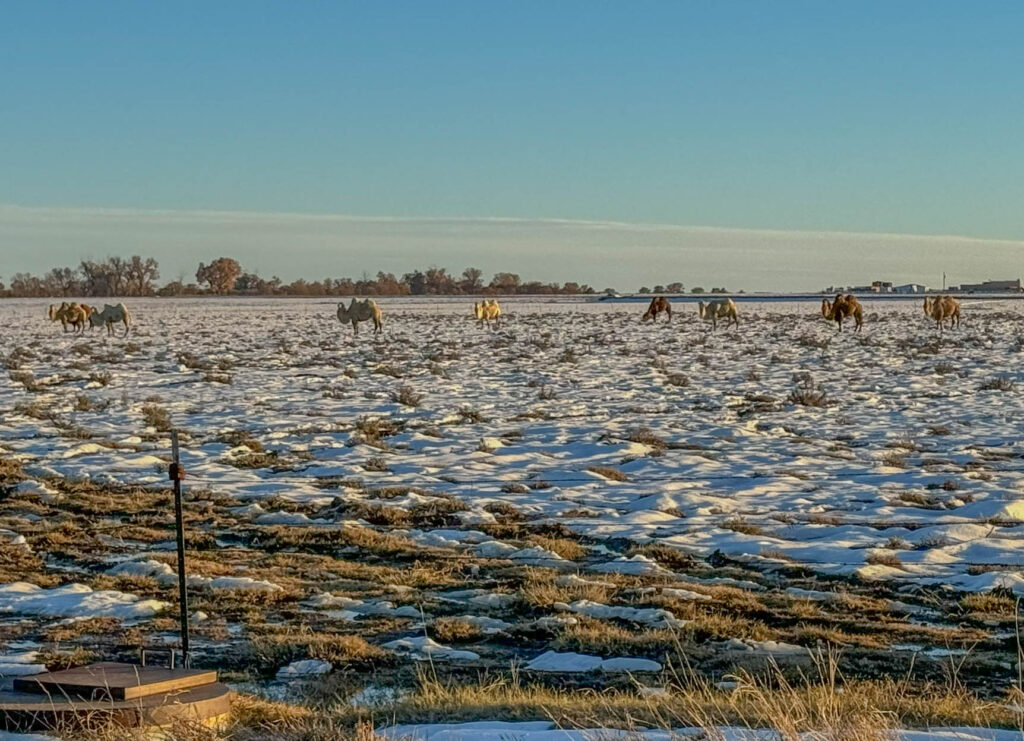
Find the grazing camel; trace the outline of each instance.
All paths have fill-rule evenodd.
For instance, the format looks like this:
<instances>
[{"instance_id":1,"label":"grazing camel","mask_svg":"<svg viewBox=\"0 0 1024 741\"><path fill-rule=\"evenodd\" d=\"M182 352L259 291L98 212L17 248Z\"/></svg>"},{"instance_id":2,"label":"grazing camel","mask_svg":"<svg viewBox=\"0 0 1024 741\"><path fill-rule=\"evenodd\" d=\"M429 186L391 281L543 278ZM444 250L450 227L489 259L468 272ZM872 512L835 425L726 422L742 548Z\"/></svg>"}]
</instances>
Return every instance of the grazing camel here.
<instances>
[{"instance_id":1,"label":"grazing camel","mask_svg":"<svg viewBox=\"0 0 1024 741\"><path fill-rule=\"evenodd\" d=\"M125 327L124 337L128 337L132 320L131 315L125 304L120 303L116 305L105 304L101 311L94 311L88 315L88 320L92 328L99 326L106 326L109 336L114 334L113 324L120 322L123 323Z\"/></svg>"},{"instance_id":2,"label":"grazing camel","mask_svg":"<svg viewBox=\"0 0 1024 741\"><path fill-rule=\"evenodd\" d=\"M54 305L50 305L48 311L48 315L51 321L61 321L64 332L68 331L69 324L76 333L84 331L86 322L95 310L90 306L83 304L62 302L60 306Z\"/></svg>"},{"instance_id":3,"label":"grazing camel","mask_svg":"<svg viewBox=\"0 0 1024 741\"><path fill-rule=\"evenodd\" d=\"M706 304L702 301L698 302L698 312L701 320L711 320L713 330L717 329L717 323L718 319L723 318L727 319L727 327L731 322L738 326L738 311L735 302L730 298L724 298L710 301Z\"/></svg>"},{"instance_id":4,"label":"grazing camel","mask_svg":"<svg viewBox=\"0 0 1024 741\"><path fill-rule=\"evenodd\" d=\"M852 316L855 322L856 331L861 331L863 322L863 308L859 301L851 294L837 294L834 301L830 302L827 299L823 299L821 308L822 314L827 320L836 322L841 333L843 320Z\"/></svg>"},{"instance_id":5,"label":"grazing camel","mask_svg":"<svg viewBox=\"0 0 1024 741\"><path fill-rule=\"evenodd\" d=\"M486 322L489 327L492 320L497 323L501 316L501 310L497 299L485 299L479 303L474 303L474 315L477 321L482 325Z\"/></svg>"},{"instance_id":6,"label":"grazing camel","mask_svg":"<svg viewBox=\"0 0 1024 741\"><path fill-rule=\"evenodd\" d=\"M656 322L658 315L662 312L666 312L668 321L670 322L672 313L671 306L667 298L663 296L657 296L652 299L648 308L642 317L642 321L652 320Z\"/></svg>"},{"instance_id":7,"label":"grazing camel","mask_svg":"<svg viewBox=\"0 0 1024 741\"><path fill-rule=\"evenodd\" d=\"M372 319L375 327L374 334L382 332L382 311L373 299L364 299L363 301L353 298L351 303L347 309L342 302L338 304L337 315L340 322L345 323L351 322L355 334L358 334L358 323Z\"/></svg>"},{"instance_id":8,"label":"grazing camel","mask_svg":"<svg viewBox=\"0 0 1024 741\"><path fill-rule=\"evenodd\" d=\"M48 308L48 318L52 321L61 321L63 329L65 333L68 331L68 320L69 304L64 301L61 305L51 304Z\"/></svg>"},{"instance_id":9,"label":"grazing camel","mask_svg":"<svg viewBox=\"0 0 1024 741\"><path fill-rule=\"evenodd\" d=\"M945 320L949 319L950 329L959 328L960 324L960 301L948 295L933 298L925 297L923 307L924 313L935 321L940 332L942 331Z\"/></svg>"}]
</instances>

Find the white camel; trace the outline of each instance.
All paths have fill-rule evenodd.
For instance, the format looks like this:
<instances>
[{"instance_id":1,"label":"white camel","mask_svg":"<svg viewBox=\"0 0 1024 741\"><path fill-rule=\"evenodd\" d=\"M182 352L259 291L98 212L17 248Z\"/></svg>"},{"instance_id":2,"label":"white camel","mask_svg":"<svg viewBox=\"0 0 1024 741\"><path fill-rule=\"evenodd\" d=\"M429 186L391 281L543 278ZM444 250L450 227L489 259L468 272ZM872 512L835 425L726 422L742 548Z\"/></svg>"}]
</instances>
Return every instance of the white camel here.
<instances>
[{"instance_id":1,"label":"white camel","mask_svg":"<svg viewBox=\"0 0 1024 741\"><path fill-rule=\"evenodd\" d=\"M351 304L346 308L343 303L338 303L337 317L343 324L351 322L355 334L358 334L358 323L372 319L374 323L374 335L382 332L382 311L373 299L364 299L363 301L353 298Z\"/></svg>"},{"instance_id":2,"label":"white camel","mask_svg":"<svg viewBox=\"0 0 1024 741\"><path fill-rule=\"evenodd\" d=\"M105 304L102 310L90 312L88 319L92 328L99 326L106 326L108 331L108 335L114 335L113 325L119 322L123 323L125 328L124 337L128 336L132 322L132 318L130 313L124 303L119 303L116 305Z\"/></svg>"}]
</instances>

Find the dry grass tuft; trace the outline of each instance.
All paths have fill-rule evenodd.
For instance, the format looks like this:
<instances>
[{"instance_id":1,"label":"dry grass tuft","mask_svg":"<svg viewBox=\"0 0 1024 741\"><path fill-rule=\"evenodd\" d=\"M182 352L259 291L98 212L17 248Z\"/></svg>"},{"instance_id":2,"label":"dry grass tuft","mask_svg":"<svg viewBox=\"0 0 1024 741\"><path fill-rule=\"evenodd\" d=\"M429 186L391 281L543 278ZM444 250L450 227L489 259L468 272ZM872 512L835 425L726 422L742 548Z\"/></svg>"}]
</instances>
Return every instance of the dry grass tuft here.
<instances>
[{"instance_id":1,"label":"dry grass tuft","mask_svg":"<svg viewBox=\"0 0 1024 741\"><path fill-rule=\"evenodd\" d=\"M418 407L421 403L424 395L416 391L413 387L403 384L396 390L391 392L390 398L392 402L410 407Z\"/></svg>"},{"instance_id":2,"label":"dry grass tuft","mask_svg":"<svg viewBox=\"0 0 1024 741\"><path fill-rule=\"evenodd\" d=\"M574 561L582 560L587 554L587 550L576 541L566 538L555 538L535 534L529 536L529 540L536 545L552 552L563 558Z\"/></svg>"},{"instance_id":3,"label":"dry grass tuft","mask_svg":"<svg viewBox=\"0 0 1024 741\"><path fill-rule=\"evenodd\" d=\"M813 383L813 381L808 380L801 383L789 393L786 400L788 404L816 408L820 408L828 406L831 402L826 391Z\"/></svg>"},{"instance_id":4,"label":"dry grass tuft","mask_svg":"<svg viewBox=\"0 0 1024 741\"><path fill-rule=\"evenodd\" d=\"M894 568L902 568L902 563L898 556L892 553L885 553L876 551L868 555L865 560L866 564L877 565L882 565Z\"/></svg>"},{"instance_id":5,"label":"dry grass tuft","mask_svg":"<svg viewBox=\"0 0 1024 741\"><path fill-rule=\"evenodd\" d=\"M616 589L598 583L561 585L556 583L557 573L546 569L528 569L519 588L518 599L528 607L535 608L547 608L557 602L570 602L578 600L586 600L603 603L607 603Z\"/></svg>"},{"instance_id":6,"label":"dry grass tuft","mask_svg":"<svg viewBox=\"0 0 1024 741\"><path fill-rule=\"evenodd\" d=\"M1004 376L1000 376L985 381L977 387L983 391L996 391L1009 392L1015 390L1015 383L1013 379Z\"/></svg>"},{"instance_id":7,"label":"dry grass tuft","mask_svg":"<svg viewBox=\"0 0 1024 741\"><path fill-rule=\"evenodd\" d=\"M484 638L485 634L478 626L459 618L443 617L434 621L430 628L430 632L434 639L442 643L466 643L478 641Z\"/></svg>"},{"instance_id":8,"label":"dry grass tuft","mask_svg":"<svg viewBox=\"0 0 1024 741\"><path fill-rule=\"evenodd\" d=\"M265 625L254 628L248 640L248 660L262 672L272 672L294 660L315 659L328 661L335 665L374 661L377 665L390 663L393 655L369 643L360 636L336 633L326 633L303 628L275 625Z\"/></svg>"},{"instance_id":9,"label":"dry grass tuft","mask_svg":"<svg viewBox=\"0 0 1024 741\"><path fill-rule=\"evenodd\" d=\"M150 404L142 407L142 415L146 426L154 428L157 432L167 432L171 430L173 425L169 414L166 409L154 404Z\"/></svg>"},{"instance_id":10,"label":"dry grass tuft","mask_svg":"<svg viewBox=\"0 0 1024 741\"><path fill-rule=\"evenodd\" d=\"M668 447L668 443L664 440L656 435L653 431L646 427L639 427L630 432L627 439L631 442L643 444L655 449L656 450L662 450Z\"/></svg>"},{"instance_id":11,"label":"dry grass tuft","mask_svg":"<svg viewBox=\"0 0 1024 741\"><path fill-rule=\"evenodd\" d=\"M767 532L758 525L749 522L742 517L733 517L721 523L720 527L740 533L748 535L763 535Z\"/></svg>"},{"instance_id":12,"label":"dry grass tuft","mask_svg":"<svg viewBox=\"0 0 1024 741\"><path fill-rule=\"evenodd\" d=\"M620 470L604 466L589 466L587 471L597 474L609 480L620 482L628 481L628 476Z\"/></svg>"}]
</instances>

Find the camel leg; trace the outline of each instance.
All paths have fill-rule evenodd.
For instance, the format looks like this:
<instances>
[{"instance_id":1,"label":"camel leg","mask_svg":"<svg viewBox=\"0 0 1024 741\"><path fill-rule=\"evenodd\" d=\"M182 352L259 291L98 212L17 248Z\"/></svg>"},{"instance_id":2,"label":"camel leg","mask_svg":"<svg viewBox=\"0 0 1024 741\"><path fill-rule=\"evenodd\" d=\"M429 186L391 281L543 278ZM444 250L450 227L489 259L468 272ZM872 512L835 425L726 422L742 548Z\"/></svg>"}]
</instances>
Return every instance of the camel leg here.
<instances>
[{"instance_id":1,"label":"camel leg","mask_svg":"<svg viewBox=\"0 0 1024 741\"><path fill-rule=\"evenodd\" d=\"M672 316L671 308L666 308L667 318L667 320L670 324Z\"/></svg>"},{"instance_id":2,"label":"camel leg","mask_svg":"<svg viewBox=\"0 0 1024 741\"><path fill-rule=\"evenodd\" d=\"M352 321L353 331L354 329L354 335L358 335L358 321L354 319Z\"/></svg>"}]
</instances>

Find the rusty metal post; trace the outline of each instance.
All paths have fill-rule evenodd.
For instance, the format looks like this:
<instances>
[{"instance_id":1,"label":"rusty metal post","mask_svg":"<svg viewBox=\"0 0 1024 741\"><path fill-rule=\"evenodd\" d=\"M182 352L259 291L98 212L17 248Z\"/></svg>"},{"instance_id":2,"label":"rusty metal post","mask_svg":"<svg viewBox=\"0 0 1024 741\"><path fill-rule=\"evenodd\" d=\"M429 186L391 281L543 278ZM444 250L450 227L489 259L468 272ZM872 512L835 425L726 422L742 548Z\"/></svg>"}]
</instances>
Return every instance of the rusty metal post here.
<instances>
[{"instance_id":1,"label":"rusty metal post","mask_svg":"<svg viewBox=\"0 0 1024 741\"><path fill-rule=\"evenodd\" d=\"M190 668L190 647L187 590L187 580L185 564L185 549L181 483L185 473L180 463L179 448L177 430L170 431L172 450L172 462L169 468L169 477L173 483L175 506L177 561L179 589L180 623L183 668Z\"/></svg>"}]
</instances>

